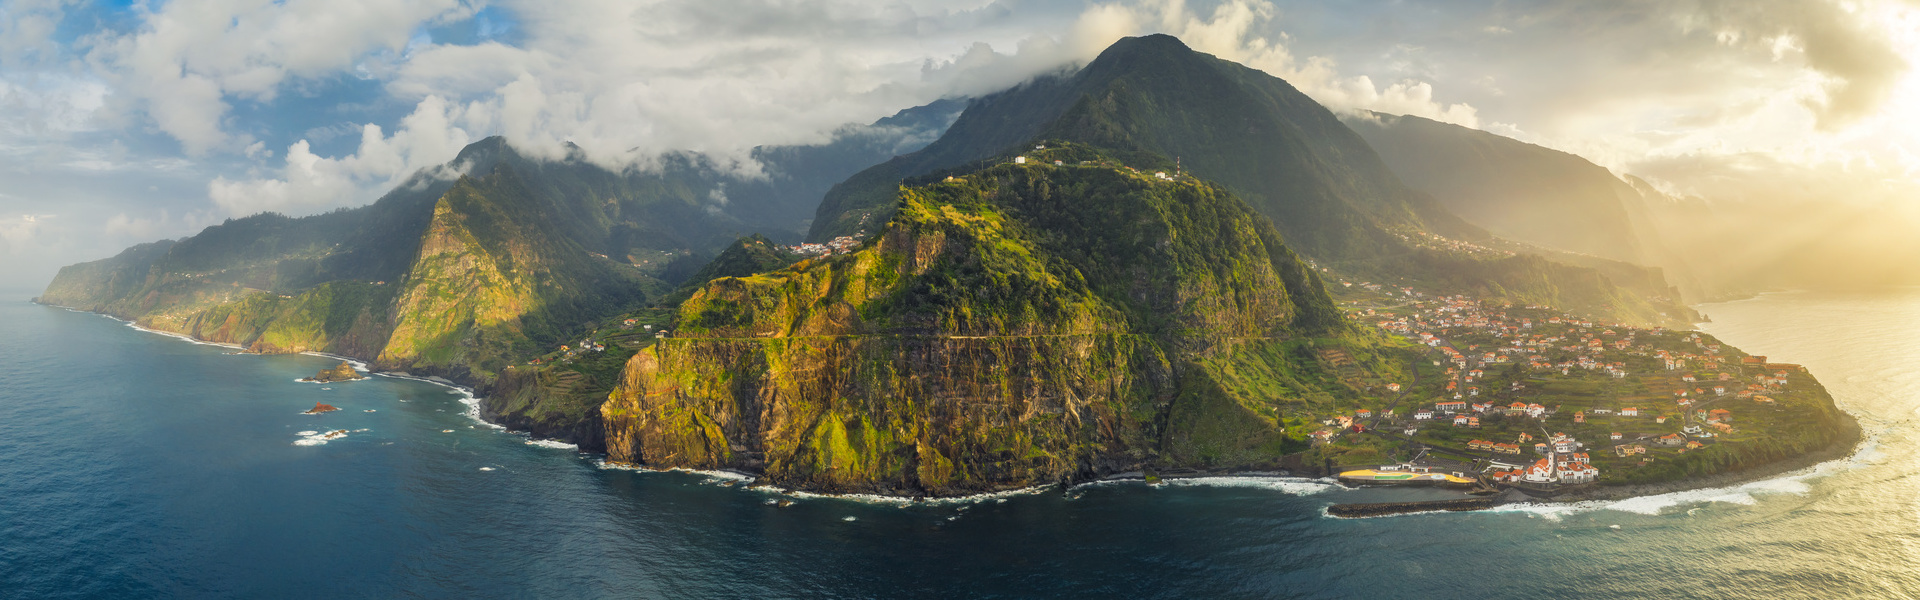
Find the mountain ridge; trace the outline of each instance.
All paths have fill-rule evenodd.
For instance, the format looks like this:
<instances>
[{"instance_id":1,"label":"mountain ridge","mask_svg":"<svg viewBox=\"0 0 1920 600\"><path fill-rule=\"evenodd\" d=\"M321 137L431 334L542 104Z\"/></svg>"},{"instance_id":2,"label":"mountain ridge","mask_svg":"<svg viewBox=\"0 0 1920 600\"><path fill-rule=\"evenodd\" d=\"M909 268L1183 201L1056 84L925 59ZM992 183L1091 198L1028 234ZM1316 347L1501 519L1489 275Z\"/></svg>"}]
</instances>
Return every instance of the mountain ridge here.
<instances>
[{"instance_id":1,"label":"mountain ridge","mask_svg":"<svg viewBox=\"0 0 1920 600\"><path fill-rule=\"evenodd\" d=\"M1465 242L1490 242L1492 236L1449 212L1429 196L1404 185L1368 143L1331 112L1284 81L1254 69L1194 51L1168 35L1123 38L1077 71L1047 76L974 100L940 139L919 151L867 169L831 189L821 203L808 239L853 235L887 218L897 190L1013 157L1031 147L1068 142L1095 145L1120 154L1134 167L1188 173L1222 184L1270 219L1289 243L1320 266L1334 268L1354 277L1443 284L1438 292L1506 295L1516 302L1564 306L1623 321L1682 326L1693 314L1675 303L1664 290L1622 289L1606 277L1519 259L1490 265L1476 257L1430 252L1412 239L1429 233ZM1617 265L1593 265L1621 272Z\"/></svg>"}]
</instances>

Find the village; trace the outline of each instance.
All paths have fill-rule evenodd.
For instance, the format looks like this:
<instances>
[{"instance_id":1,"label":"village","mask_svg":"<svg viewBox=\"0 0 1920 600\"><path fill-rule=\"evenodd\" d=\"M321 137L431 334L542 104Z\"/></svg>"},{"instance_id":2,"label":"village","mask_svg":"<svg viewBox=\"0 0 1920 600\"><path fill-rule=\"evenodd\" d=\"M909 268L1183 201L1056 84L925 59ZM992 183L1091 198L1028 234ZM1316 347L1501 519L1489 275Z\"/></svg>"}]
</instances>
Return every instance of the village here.
<instances>
[{"instance_id":1,"label":"village","mask_svg":"<svg viewBox=\"0 0 1920 600\"><path fill-rule=\"evenodd\" d=\"M1459 296L1432 297L1409 287L1339 279L1335 284L1350 319L1414 345L1423 356L1410 380L1370 382L1350 411L1315 416L1318 428L1310 433L1317 454L1353 485L1443 481L1422 473L1447 473L1444 483L1471 485L1486 490L1511 487L1546 494L1589 483L1641 483L1684 478L1709 453L1739 445L1768 444L1816 418L1824 395L1799 365L1769 362L1764 356L1746 356L1703 334L1598 322L1538 306L1520 306Z\"/></svg>"}]
</instances>

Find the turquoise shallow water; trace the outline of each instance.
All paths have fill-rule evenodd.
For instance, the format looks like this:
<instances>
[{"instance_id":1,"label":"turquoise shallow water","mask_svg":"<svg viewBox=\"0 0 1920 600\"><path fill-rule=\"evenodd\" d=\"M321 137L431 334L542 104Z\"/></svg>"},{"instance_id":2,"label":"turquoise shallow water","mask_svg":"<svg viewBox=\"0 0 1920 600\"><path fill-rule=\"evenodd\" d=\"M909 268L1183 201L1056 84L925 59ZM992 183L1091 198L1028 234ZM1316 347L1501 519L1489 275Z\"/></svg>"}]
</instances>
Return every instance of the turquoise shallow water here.
<instances>
[{"instance_id":1,"label":"turquoise shallow water","mask_svg":"<svg viewBox=\"0 0 1920 600\"><path fill-rule=\"evenodd\" d=\"M766 503L778 497L700 474L611 471L568 449L541 446L470 420L460 396L432 384L384 378L325 386L292 382L334 362L313 356L249 356L136 330L102 317L16 302L0 303L0 598L217 597L1090 597L1513 598L1556 597L1880 598L1920 596L1920 463L1914 422L1920 394L1920 289L1866 293L1779 294L1701 308L1715 320L1704 328L1749 351L1807 365L1862 422L1871 439L1859 455L1808 472L1733 488L1589 505L1516 507L1499 512L1336 520L1322 515L1329 503L1410 497L1382 491L1349 491L1315 481L1246 479L1172 485L1111 484L952 504L902 506L808 497L785 509ZM325 445L296 446L300 431L353 430ZM317 417L298 414L318 400L345 410Z\"/></svg>"}]
</instances>

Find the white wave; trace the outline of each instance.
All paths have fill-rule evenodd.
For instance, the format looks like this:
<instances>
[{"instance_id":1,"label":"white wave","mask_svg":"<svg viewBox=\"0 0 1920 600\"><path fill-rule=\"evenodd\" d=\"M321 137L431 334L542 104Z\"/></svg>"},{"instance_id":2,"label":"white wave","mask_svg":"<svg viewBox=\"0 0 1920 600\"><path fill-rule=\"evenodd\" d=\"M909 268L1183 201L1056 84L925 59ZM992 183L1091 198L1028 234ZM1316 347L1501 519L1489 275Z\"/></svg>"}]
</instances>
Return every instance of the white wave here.
<instances>
[{"instance_id":1,"label":"white wave","mask_svg":"<svg viewBox=\"0 0 1920 600\"><path fill-rule=\"evenodd\" d=\"M1606 502L1600 501L1576 502L1567 503L1545 502L1538 503L1528 502L1506 504L1479 511L1461 511L1461 514L1472 512L1519 514L1532 518L1540 518L1545 520L1558 522L1568 516L1604 508ZM1422 514L1443 513L1452 511L1430 511Z\"/></svg>"},{"instance_id":2,"label":"white wave","mask_svg":"<svg viewBox=\"0 0 1920 600\"><path fill-rule=\"evenodd\" d=\"M1312 495L1346 488L1327 478L1317 479L1293 477L1247 476L1220 476L1185 478L1162 479L1160 484L1172 487L1231 487L1268 489L1292 495Z\"/></svg>"},{"instance_id":3,"label":"white wave","mask_svg":"<svg viewBox=\"0 0 1920 600\"><path fill-rule=\"evenodd\" d=\"M244 347L234 344L213 342L200 340L184 334L164 331L147 328L138 325L132 321L122 320L110 316L100 315L109 319L123 323L127 327L140 331L168 337L198 345L212 346L240 350L244 350Z\"/></svg>"},{"instance_id":4,"label":"white wave","mask_svg":"<svg viewBox=\"0 0 1920 600\"><path fill-rule=\"evenodd\" d=\"M1811 480L1849 470L1863 467L1880 457L1877 440L1881 434L1875 433L1865 441L1850 455L1787 473L1780 476L1726 487L1691 490L1633 498L1602 504L1599 508L1650 515L1657 514L1674 507L1712 503L1716 502L1743 505L1755 505L1761 495L1805 495L1812 490Z\"/></svg>"},{"instance_id":5,"label":"white wave","mask_svg":"<svg viewBox=\"0 0 1920 600\"><path fill-rule=\"evenodd\" d=\"M955 497L916 498L867 494L828 494L793 490L787 492L771 486L746 487L753 492L781 495L796 499L821 500L837 500L878 505L907 506L919 506L969 504L990 501L1002 502L1011 497L1040 493L1052 486L1038 486L1005 491ZM593 462L598 468L646 473L678 472L702 476L715 483L744 483L754 481L756 476L733 471L703 470L680 468L662 469L630 464L611 462L597 457Z\"/></svg>"},{"instance_id":6,"label":"white wave","mask_svg":"<svg viewBox=\"0 0 1920 600\"><path fill-rule=\"evenodd\" d=\"M447 394L460 396L459 401L467 408L462 412L479 425L499 431L508 431L506 427L485 420L481 415L482 399L474 395L473 389L459 385L440 377L420 377L402 373L390 372L373 373L383 377L416 381L448 388Z\"/></svg>"},{"instance_id":7,"label":"white wave","mask_svg":"<svg viewBox=\"0 0 1920 600\"><path fill-rule=\"evenodd\" d=\"M699 475L714 481L751 482L757 477L740 472L723 470L702 470L677 467L669 468L657 468L631 464L608 461L602 458L592 460L599 468L637 472L654 473L676 472Z\"/></svg>"},{"instance_id":8,"label":"white wave","mask_svg":"<svg viewBox=\"0 0 1920 600\"><path fill-rule=\"evenodd\" d=\"M345 362L358 371L365 372L369 370L367 363L347 356L314 351L306 351L299 354L328 358Z\"/></svg>"},{"instance_id":9,"label":"white wave","mask_svg":"<svg viewBox=\"0 0 1920 600\"><path fill-rule=\"evenodd\" d=\"M335 431L323 432L304 431L297 434L301 437L293 442L295 445L306 446L323 445L330 441L347 437L348 433L344 430L333 430Z\"/></svg>"},{"instance_id":10,"label":"white wave","mask_svg":"<svg viewBox=\"0 0 1920 600\"><path fill-rule=\"evenodd\" d=\"M556 440L538 439L529 438L525 443L528 445L545 448L578 451L579 447L575 444L567 443Z\"/></svg>"},{"instance_id":11,"label":"white wave","mask_svg":"<svg viewBox=\"0 0 1920 600\"><path fill-rule=\"evenodd\" d=\"M1729 487L1692 490L1626 499L1606 504L1600 507L1610 510L1650 515L1656 515L1675 507L1714 503L1745 505L1757 504L1759 496L1784 494L1793 495L1803 495L1811 491L1812 485L1805 480L1828 473L1817 468L1777 478L1751 482Z\"/></svg>"},{"instance_id":12,"label":"white wave","mask_svg":"<svg viewBox=\"0 0 1920 600\"><path fill-rule=\"evenodd\" d=\"M1321 514L1322 518L1335 519L1376 519L1406 517L1445 514L1456 511L1435 510L1385 514L1364 516L1342 517L1336 517L1330 514L1329 510L1331 505L1327 507L1322 507Z\"/></svg>"},{"instance_id":13,"label":"white wave","mask_svg":"<svg viewBox=\"0 0 1920 600\"><path fill-rule=\"evenodd\" d=\"M850 522L856 521L858 517L852 516L847 516L843 518L843 521Z\"/></svg>"},{"instance_id":14,"label":"white wave","mask_svg":"<svg viewBox=\"0 0 1920 600\"><path fill-rule=\"evenodd\" d=\"M926 506L967 505L989 501L1004 502L1007 498L1042 493L1053 486L1045 485L1004 491L953 497L939 497L917 498L868 494L828 494L800 491L782 491L769 486L750 489L767 493L779 494L802 499L838 500L876 505L907 506Z\"/></svg>"},{"instance_id":15,"label":"white wave","mask_svg":"<svg viewBox=\"0 0 1920 600\"><path fill-rule=\"evenodd\" d=\"M484 471L492 471L496 469L492 467L491 467L481 467L477 470Z\"/></svg>"},{"instance_id":16,"label":"white wave","mask_svg":"<svg viewBox=\"0 0 1920 600\"><path fill-rule=\"evenodd\" d=\"M296 432L296 435L303 436L310 436L317 435L320 433L317 431L308 430L304 431Z\"/></svg>"}]
</instances>

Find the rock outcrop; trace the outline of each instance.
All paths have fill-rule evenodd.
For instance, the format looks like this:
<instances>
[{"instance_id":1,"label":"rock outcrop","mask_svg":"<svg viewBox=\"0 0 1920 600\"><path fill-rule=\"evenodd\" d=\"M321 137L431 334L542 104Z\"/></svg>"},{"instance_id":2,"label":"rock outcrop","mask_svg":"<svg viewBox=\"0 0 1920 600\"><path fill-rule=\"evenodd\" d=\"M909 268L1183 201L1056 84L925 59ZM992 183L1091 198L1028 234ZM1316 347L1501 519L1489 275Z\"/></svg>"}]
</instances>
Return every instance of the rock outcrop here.
<instances>
[{"instance_id":1,"label":"rock outcrop","mask_svg":"<svg viewBox=\"0 0 1920 600\"><path fill-rule=\"evenodd\" d=\"M350 362L343 361L336 367L320 371L312 377L300 380L306 382L327 383L345 381L352 381L368 378L354 369Z\"/></svg>"}]
</instances>

